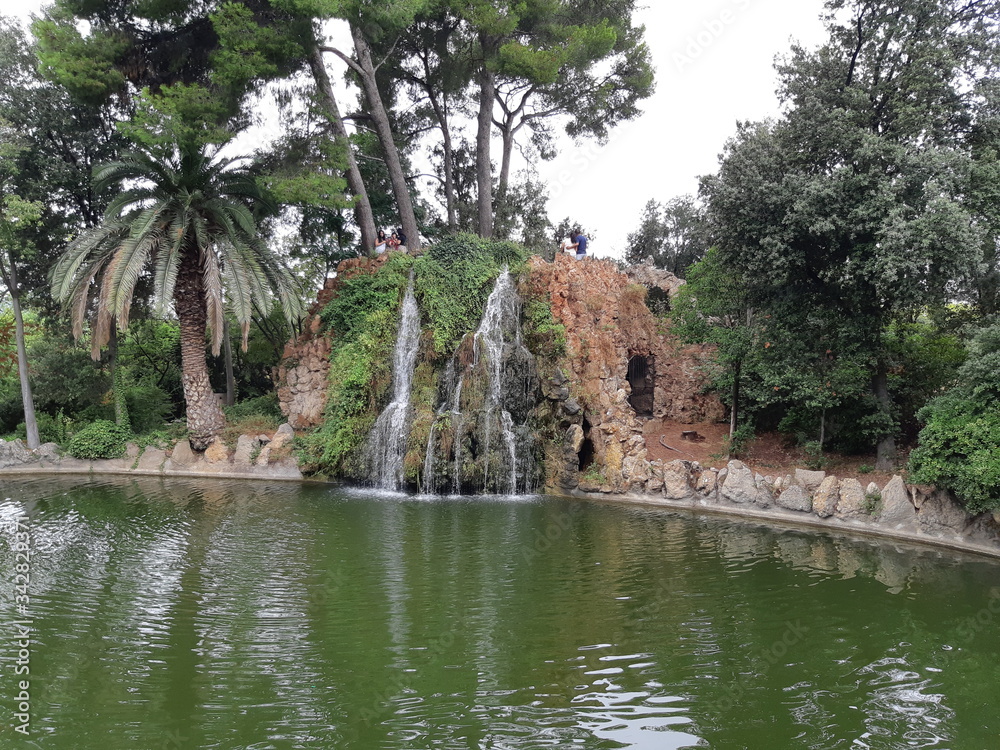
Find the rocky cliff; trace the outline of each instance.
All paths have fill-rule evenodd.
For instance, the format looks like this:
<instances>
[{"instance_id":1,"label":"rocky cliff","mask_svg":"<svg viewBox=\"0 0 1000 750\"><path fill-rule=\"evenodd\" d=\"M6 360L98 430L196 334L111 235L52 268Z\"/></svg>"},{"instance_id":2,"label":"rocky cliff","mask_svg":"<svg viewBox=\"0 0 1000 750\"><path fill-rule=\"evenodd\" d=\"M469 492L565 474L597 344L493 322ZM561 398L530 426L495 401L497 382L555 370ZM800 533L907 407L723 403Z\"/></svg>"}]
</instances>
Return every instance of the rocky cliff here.
<instances>
[{"instance_id":1,"label":"rocky cliff","mask_svg":"<svg viewBox=\"0 0 1000 750\"><path fill-rule=\"evenodd\" d=\"M560 255L551 263L534 256L527 262L515 285L521 301L527 301L527 318L541 301L564 331L563 351L528 351L550 346L526 329L524 345L516 344L521 331L498 334L502 341L495 355L481 353L479 333L462 340L451 359L435 358L424 345L417 361L426 390L429 376L438 395L434 404L414 404L410 422L415 431L406 461L411 484L442 492L450 488L476 491L475 473L489 477L491 464L504 463L502 457L478 458L490 437L466 432L454 434L455 429L467 430L469 414L480 414L472 421L488 421L489 382L475 377L485 355L503 358L501 394L493 396L502 407L495 418L501 434L508 415L519 446L529 442L537 466L525 488L598 489L617 491L642 488L652 475L643 432L644 419L658 417L689 424L724 419L724 407L714 396L704 393L706 379L699 366L706 352L700 347L682 347L671 334L665 317L653 315L646 303L651 289L673 292L682 282L665 272L642 268L622 272L615 263ZM331 332L323 330L319 315L347 277L378 272L385 259L350 260L340 266L337 279L327 283L299 339L288 345L278 374L280 406L293 426L301 430L319 424L323 415ZM509 449L518 464L532 457L513 455L525 448ZM448 406L449 397L462 399Z\"/></svg>"}]
</instances>

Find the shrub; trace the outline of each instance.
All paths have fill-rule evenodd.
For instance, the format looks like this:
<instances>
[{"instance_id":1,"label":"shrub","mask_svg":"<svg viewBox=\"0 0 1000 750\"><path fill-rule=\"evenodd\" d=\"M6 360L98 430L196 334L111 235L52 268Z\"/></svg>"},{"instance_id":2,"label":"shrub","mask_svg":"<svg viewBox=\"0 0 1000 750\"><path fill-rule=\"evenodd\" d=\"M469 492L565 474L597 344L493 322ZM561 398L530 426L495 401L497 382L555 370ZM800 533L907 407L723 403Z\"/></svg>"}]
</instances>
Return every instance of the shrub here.
<instances>
[{"instance_id":1,"label":"shrub","mask_svg":"<svg viewBox=\"0 0 1000 750\"><path fill-rule=\"evenodd\" d=\"M123 396L130 423L134 433L141 434L157 429L163 425L173 410L173 403L170 395L162 389L154 385L134 385L125 389Z\"/></svg>"},{"instance_id":2,"label":"shrub","mask_svg":"<svg viewBox=\"0 0 1000 750\"><path fill-rule=\"evenodd\" d=\"M247 399L228 407L224 407L224 412L228 421L236 421L245 419L249 417L262 417L270 419L281 419L282 415L276 392L261 396Z\"/></svg>"},{"instance_id":3,"label":"shrub","mask_svg":"<svg viewBox=\"0 0 1000 750\"><path fill-rule=\"evenodd\" d=\"M75 434L70 441L67 449L69 454L76 458L90 460L116 458L122 457L125 453L127 442L132 436L129 430L108 420L99 420L88 425Z\"/></svg>"},{"instance_id":4,"label":"shrub","mask_svg":"<svg viewBox=\"0 0 1000 750\"><path fill-rule=\"evenodd\" d=\"M434 337L434 344L436 352L449 354L457 347L463 336L477 326L495 281L505 265L514 274L520 271L528 255L525 249L513 243L484 240L471 234L458 234L432 245L424 256L418 258L414 266L416 273L416 286L422 312L429 318Z\"/></svg>"},{"instance_id":5,"label":"shrub","mask_svg":"<svg viewBox=\"0 0 1000 750\"><path fill-rule=\"evenodd\" d=\"M935 485L953 491L972 513L1000 507L1000 324L980 330L969 344L969 358L959 371L959 382L951 391L931 401L918 413L918 417L925 425L919 435L919 444L909 457L910 481Z\"/></svg>"}]
</instances>

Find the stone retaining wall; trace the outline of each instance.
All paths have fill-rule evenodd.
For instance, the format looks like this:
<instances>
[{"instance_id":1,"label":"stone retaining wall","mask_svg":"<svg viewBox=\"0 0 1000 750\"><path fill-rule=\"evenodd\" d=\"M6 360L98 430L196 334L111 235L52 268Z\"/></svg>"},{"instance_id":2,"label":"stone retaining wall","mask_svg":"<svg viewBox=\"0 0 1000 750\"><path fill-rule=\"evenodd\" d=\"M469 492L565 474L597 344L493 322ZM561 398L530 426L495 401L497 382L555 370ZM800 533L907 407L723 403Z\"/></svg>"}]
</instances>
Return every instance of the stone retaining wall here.
<instances>
[{"instance_id":1,"label":"stone retaining wall","mask_svg":"<svg viewBox=\"0 0 1000 750\"><path fill-rule=\"evenodd\" d=\"M987 513L971 516L945 491L918 485L906 485L900 476L894 476L883 488L871 483L866 487L854 478L842 479L820 472L797 469L794 474L780 477L762 476L739 461L730 461L724 469L703 468L696 462L676 460L668 462L656 461L649 463L649 478L624 496L608 492L603 495L653 505L707 510L739 516L890 537L968 550L1000 557L1000 514ZM596 493L577 493L592 496Z\"/></svg>"}]
</instances>

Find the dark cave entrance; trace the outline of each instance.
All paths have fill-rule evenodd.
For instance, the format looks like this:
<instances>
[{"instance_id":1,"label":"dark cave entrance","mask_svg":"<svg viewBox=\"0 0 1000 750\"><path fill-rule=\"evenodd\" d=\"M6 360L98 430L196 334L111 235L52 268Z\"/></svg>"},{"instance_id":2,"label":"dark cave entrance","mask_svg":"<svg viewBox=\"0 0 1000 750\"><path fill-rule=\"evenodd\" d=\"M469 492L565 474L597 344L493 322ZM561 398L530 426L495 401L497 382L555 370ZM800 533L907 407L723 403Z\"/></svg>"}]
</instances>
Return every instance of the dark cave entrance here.
<instances>
[{"instance_id":1,"label":"dark cave entrance","mask_svg":"<svg viewBox=\"0 0 1000 750\"><path fill-rule=\"evenodd\" d=\"M652 417L654 408L654 370L655 358L651 356L635 355L628 361L627 379L631 387L630 404L638 417Z\"/></svg>"},{"instance_id":2,"label":"dark cave entrance","mask_svg":"<svg viewBox=\"0 0 1000 750\"><path fill-rule=\"evenodd\" d=\"M583 427L585 438L578 454L579 460L578 468L581 473L586 472L589 467L593 464L595 451L593 442L589 436L592 426L588 420L584 419L582 427Z\"/></svg>"}]
</instances>

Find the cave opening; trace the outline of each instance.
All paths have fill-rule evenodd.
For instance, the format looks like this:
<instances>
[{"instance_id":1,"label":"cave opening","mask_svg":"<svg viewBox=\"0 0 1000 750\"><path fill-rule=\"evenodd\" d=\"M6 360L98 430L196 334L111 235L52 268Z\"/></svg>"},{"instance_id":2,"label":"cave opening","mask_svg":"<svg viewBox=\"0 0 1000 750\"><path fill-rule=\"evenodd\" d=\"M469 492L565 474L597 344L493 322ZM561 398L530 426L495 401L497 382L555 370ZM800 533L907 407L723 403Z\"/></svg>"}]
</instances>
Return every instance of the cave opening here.
<instances>
[{"instance_id":1,"label":"cave opening","mask_svg":"<svg viewBox=\"0 0 1000 750\"><path fill-rule=\"evenodd\" d=\"M629 397L629 402L638 417L652 417L654 409L654 367L655 361L653 356L635 355L628 361L627 378L631 388L631 393Z\"/></svg>"},{"instance_id":2,"label":"cave opening","mask_svg":"<svg viewBox=\"0 0 1000 750\"><path fill-rule=\"evenodd\" d=\"M585 437L578 454L579 462L578 467L580 472L586 472L594 462L595 452L593 443L590 434L592 426L587 419L584 419L582 427L583 427Z\"/></svg>"}]
</instances>

